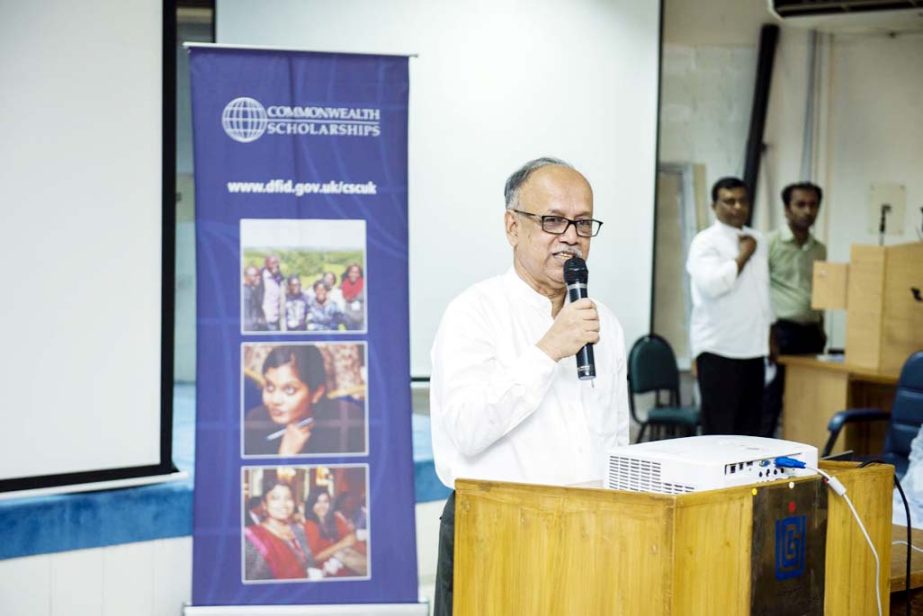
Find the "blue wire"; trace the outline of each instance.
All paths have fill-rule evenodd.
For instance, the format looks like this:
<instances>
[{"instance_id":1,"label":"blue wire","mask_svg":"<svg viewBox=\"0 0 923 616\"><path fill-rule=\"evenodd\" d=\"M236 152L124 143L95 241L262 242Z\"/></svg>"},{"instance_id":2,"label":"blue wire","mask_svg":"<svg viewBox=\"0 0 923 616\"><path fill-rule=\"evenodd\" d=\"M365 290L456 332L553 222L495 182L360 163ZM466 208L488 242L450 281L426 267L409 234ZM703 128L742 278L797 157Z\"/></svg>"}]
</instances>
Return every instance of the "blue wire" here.
<instances>
[{"instance_id":1,"label":"blue wire","mask_svg":"<svg viewBox=\"0 0 923 616\"><path fill-rule=\"evenodd\" d=\"M781 456L774 459L776 467L787 468L806 468L806 463L797 459L785 456Z\"/></svg>"}]
</instances>

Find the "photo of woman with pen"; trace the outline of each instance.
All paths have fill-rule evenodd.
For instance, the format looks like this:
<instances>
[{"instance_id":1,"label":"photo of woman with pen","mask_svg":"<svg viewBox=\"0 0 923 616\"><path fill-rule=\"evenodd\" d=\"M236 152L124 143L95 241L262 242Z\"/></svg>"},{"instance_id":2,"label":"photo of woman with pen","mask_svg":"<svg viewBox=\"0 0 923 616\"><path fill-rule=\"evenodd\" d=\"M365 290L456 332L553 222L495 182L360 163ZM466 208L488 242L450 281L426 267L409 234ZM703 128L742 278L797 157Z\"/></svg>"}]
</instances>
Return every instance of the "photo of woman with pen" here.
<instances>
[{"instance_id":1,"label":"photo of woman with pen","mask_svg":"<svg viewBox=\"0 0 923 616\"><path fill-rule=\"evenodd\" d=\"M271 345L244 345L244 405L253 400L258 392L261 403L247 411L244 419L243 446L244 456L278 456L285 457L332 454L364 454L366 449L365 385L356 364L364 365L364 346L356 343L304 344ZM254 364L263 355L261 372L257 373L248 363ZM328 374L327 363L348 374ZM340 381L352 383L349 387L338 386ZM353 362L342 362L342 357L353 357Z\"/></svg>"}]
</instances>

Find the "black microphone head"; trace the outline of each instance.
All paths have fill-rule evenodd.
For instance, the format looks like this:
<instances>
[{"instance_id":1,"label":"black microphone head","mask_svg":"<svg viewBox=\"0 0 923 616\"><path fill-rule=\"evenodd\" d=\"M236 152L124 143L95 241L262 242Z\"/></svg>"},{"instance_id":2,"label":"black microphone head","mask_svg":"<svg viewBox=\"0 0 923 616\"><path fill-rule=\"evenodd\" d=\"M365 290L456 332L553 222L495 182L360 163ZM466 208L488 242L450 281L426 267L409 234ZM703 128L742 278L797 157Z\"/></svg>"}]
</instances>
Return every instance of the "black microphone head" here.
<instances>
[{"instance_id":1,"label":"black microphone head","mask_svg":"<svg viewBox=\"0 0 923 616\"><path fill-rule=\"evenodd\" d=\"M579 257L575 256L565 262L563 268L564 280L567 285L578 283L586 284L588 279L588 272L585 260Z\"/></svg>"}]
</instances>

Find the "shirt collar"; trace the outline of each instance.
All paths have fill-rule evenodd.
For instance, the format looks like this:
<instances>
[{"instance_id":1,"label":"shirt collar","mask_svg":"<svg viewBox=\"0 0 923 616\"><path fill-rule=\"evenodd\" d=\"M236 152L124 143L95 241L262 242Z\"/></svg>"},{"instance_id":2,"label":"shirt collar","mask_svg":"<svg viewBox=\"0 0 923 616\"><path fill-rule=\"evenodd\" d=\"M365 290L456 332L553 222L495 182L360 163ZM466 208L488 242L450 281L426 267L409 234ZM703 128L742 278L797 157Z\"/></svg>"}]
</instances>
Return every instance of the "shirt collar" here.
<instances>
[{"instance_id":1,"label":"shirt collar","mask_svg":"<svg viewBox=\"0 0 923 616\"><path fill-rule=\"evenodd\" d=\"M746 226L746 225L739 229L735 227L726 224L716 219L714 225L720 231L725 234L732 235L736 237L746 233L753 230Z\"/></svg>"},{"instance_id":2,"label":"shirt collar","mask_svg":"<svg viewBox=\"0 0 923 616\"><path fill-rule=\"evenodd\" d=\"M505 286L514 294L532 307L545 310L550 314L551 300L537 292L522 279L515 270L515 266L511 266L504 275Z\"/></svg>"},{"instance_id":3,"label":"shirt collar","mask_svg":"<svg viewBox=\"0 0 923 616\"><path fill-rule=\"evenodd\" d=\"M795 237L788 224L783 224L780 230L780 240L787 243L795 243ZM808 237L803 247L810 247L816 241L812 233L809 231Z\"/></svg>"}]
</instances>

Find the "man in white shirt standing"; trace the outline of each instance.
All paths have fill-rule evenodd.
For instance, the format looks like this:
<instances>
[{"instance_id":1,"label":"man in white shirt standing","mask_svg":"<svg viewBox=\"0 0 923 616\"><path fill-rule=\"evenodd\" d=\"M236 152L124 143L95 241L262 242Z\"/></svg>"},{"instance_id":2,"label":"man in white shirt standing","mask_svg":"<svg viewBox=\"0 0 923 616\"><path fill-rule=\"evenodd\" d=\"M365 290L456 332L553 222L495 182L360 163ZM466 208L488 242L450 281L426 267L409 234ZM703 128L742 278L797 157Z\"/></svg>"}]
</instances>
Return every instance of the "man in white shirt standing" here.
<instances>
[{"instance_id":1,"label":"man in white shirt standing","mask_svg":"<svg viewBox=\"0 0 923 616\"><path fill-rule=\"evenodd\" d=\"M764 359L768 354L769 329L771 318L767 248L760 233L746 226L750 209L748 189L739 178L721 178L712 189L712 206L717 219L713 225L697 234L690 247L686 267L691 279L693 305L690 336L701 400L703 432L707 434L727 434L758 435L760 430L761 408L765 374Z\"/></svg>"},{"instance_id":2,"label":"man in white shirt standing","mask_svg":"<svg viewBox=\"0 0 923 616\"><path fill-rule=\"evenodd\" d=\"M588 257L591 238L597 234L602 223L593 219L593 192L587 180L566 162L551 158L542 158L528 162L506 181L504 222L507 239L513 250L513 264L504 274L479 282L454 299L445 311L432 350L431 408L433 446L437 475L450 489L457 478L468 478L565 485L601 479L606 448L628 444L629 426L626 365L623 332L617 318L604 306L588 299L568 303L562 268L570 257ZM454 491L442 515L434 615L451 614L454 536ZM578 380L575 353L588 343L594 344L597 376L595 382Z\"/></svg>"}]
</instances>

